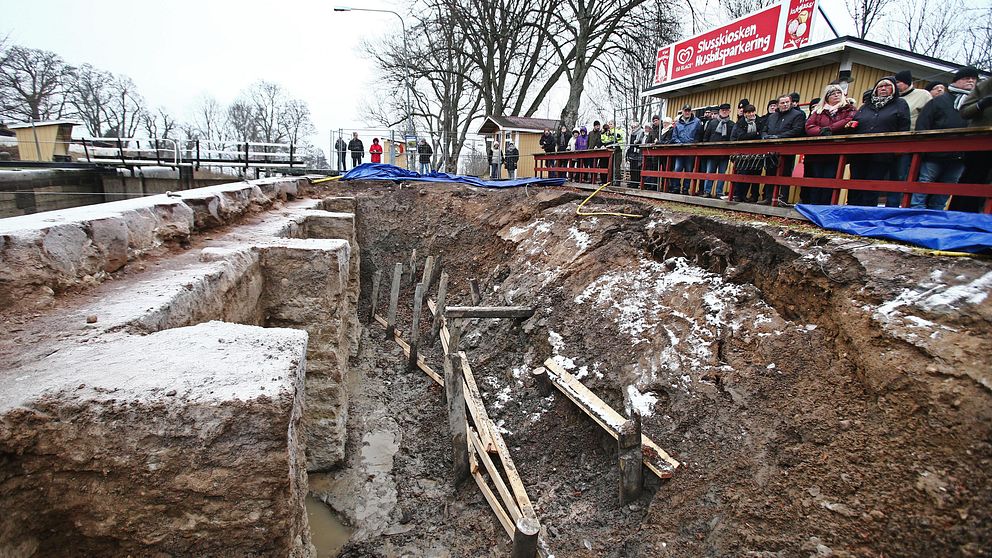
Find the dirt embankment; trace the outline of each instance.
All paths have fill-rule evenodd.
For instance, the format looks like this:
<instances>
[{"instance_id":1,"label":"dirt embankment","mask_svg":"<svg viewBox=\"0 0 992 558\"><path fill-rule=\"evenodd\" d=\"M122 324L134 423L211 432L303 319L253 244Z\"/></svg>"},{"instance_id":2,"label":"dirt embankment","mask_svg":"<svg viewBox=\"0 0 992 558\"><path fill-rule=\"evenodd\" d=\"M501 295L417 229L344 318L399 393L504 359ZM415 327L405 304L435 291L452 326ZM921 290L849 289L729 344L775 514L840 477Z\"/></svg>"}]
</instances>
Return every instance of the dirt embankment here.
<instances>
[{"instance_id":1,"label":"dirt embankment","mask_svg":"<svg viewBox=\"0 0 992 558\"><path fill-rule=\"evenodd\" d=\"M479 278L485 304L535 305L540 312L527 322L477 321L462 337L492 414L502 428L538 511L549 547L560 556L990 556L992 424L992 302L992 266L980 260L935 258L905 248L773 222L694 215L669 208L613 200L592 206L646 215L640 219L575 216L579 197L566 191L490 191L435 185L408 187L354 184L334 187L358 194L364 313L367 308L372 272L409 259L410 251L443 257L455 302L468 302L468 279ZM644 414L645 432L684 464L672 480L652 480L642 501L619 510L616 497L615 444L560 396L541 398L528 380L529 370L552 356L617 409L623 409L624 393ZM413 517L414 527L389 539L412 547L432 537ZM449 465L440 437L429 458L444 473ZM400 489L401 508L435 501ZM375 543L353 545L348 556L377 555ZM455 498L471 500L474 512L485 509L471 486ZM401 311L401 329L409 329L408 309ZM438 395L421 404L442 406ZM452 529L457 522L442 522L438 529Z\"/></svg>"}]
</instances>

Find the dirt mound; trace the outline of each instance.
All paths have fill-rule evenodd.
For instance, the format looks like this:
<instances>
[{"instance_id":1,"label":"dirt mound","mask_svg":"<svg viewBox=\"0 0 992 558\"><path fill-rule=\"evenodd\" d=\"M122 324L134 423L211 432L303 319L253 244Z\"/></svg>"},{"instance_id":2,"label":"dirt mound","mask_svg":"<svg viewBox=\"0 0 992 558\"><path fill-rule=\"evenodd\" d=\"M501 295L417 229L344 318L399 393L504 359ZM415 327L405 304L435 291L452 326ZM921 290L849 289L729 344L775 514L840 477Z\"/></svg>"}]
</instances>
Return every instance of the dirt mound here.
<instances>
[{"instance_id":1,"label":"dirt mound","mask_svg":"<svg viewBox=\"0 0 992 558\"><path fill-rule=\"evenodd\" d=\"M992 265L972 258L938 259L910 249L768 222L706 217L616 199L599 205L645 215L642 219L575 215L580 197L568 191L490 191L447 185L390 186L355 183L334 187L358 195L364 313L367 309L372 272L409 259L411 251L442 258L451 278L450 303L469 303L468 279L479 279L485 305L535 305L540 311L527 322L475 321L462 337L492 416L498 421L534 502L549 546L559 556L981 556L990 555L990 485L992 302ZM614 442L559 395L542 398L529 382L529 371L551 356L618 410L627 398L644 413L644 431L685 465L663 484L653 478L642 501L618 509ZM391 537L392 545L429 550L433 535L414 518L411 530ZM400 506L437 504L440 500L412 493L401 496ZM477 555L477 543L452 542L451 555ZM351 555L377 555L374 542L354 547ZM440 437L430 459L447 460ZM409 307L401 311L400 328L409 328ZM442 409L439 395L421 403ZM485 505L472 495L475 516ZM412 289L406 285L401 300L412 300ZM427 351L428 361L439 362L438 353Z\"/></svg>"}]
</instances>

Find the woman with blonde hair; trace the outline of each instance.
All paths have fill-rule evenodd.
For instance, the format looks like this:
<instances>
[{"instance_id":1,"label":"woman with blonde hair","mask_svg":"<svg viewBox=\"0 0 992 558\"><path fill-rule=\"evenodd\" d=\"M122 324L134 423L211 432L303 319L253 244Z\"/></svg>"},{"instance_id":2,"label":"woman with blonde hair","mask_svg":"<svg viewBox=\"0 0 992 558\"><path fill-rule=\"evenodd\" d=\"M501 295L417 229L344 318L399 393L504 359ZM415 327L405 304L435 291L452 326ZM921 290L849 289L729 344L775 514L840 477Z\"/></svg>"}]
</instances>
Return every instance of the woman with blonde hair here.
<instances>
[{"instance_id":1,"label":"woman with blonde hair","mask_svg":"<svg viewBox=\"0 0 992 558\"><path fill-rule=\"evenodd\" d=\"M825 87L820 102L813 107L805 125L806 136L828 136L845 132L847 124L851 121L857 111L846 97L841 87L835 84L830 84ZM836 178L839 155L810 155L805 158L805 176L817 178ZM801 203L814 204L831 204L833 189L805 187L800 192Z\"/></svg>"}]
</instances>

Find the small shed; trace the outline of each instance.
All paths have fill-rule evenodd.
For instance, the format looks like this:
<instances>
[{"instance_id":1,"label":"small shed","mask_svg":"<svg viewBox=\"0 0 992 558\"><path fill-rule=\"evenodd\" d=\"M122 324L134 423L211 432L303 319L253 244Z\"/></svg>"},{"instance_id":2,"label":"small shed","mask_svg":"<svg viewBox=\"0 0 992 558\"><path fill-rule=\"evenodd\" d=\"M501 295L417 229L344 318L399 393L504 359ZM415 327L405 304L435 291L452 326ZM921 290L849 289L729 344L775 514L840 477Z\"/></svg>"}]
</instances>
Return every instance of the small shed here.
<instances>
[{"instance_id":1,"label":"small shed","mask_svg":"<svg viewBox=\"0 0 992 558\"><path fill-rule=\"evenodd\" d=\"M517 172L517 177L533 177L535 165L534 154L543 152L540 145L540 139L545 129L550 129L553 133L559 126L558 120L514 116L487 116L478 131L479 135L486 136L487 150L495 138L505 150L506 143L512 141L520 153ZM506 178L506 172L504 168L501 175Z\"/></svg>"},{"instance_id":2,"label":"small shed","mask_svg":"<svg viewBox=\"0 0 992 558\"><path fill-rule=\"evenodd\" d=\"M69 161L68 149L71 139L72 128L80 123L69 120L56 120L31 123L13 124L8 127L15 132L18 144L19 156L22 161L43 161L48 162L56 160Z\"/></svg>"}]
</instances>

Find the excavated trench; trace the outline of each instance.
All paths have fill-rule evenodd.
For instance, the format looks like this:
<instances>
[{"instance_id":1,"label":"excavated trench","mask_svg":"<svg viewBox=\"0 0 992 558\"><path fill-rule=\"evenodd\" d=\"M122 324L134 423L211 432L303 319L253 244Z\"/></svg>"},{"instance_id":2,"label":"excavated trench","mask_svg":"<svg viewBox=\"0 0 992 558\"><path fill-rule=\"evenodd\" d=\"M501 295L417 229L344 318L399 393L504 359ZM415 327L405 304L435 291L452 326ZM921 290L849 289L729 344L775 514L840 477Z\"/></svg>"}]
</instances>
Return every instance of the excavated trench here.
<instances>
[{"instance_id":1,"label":"excavated trench","mask_svg":"<svg viewBox=\"0 0 992 558\"><path fill-rule=\"evenodd\" d=\"M470 320L462 339L489 411L503 433L542 524L542 538L556 556L989 556L990 446L990 306L985 297L992 268L985 260L938 259L897 247L785 225L698 214L622 200L601 200L598 209L645 215L639 219L575 216L581 196L567 191L489 191L445 185L392 186L354 183L334 188L357 197L362 286L360 316L367 323L372 277L377 269L388 279L395 263L433 255L450 276L448 305L471 304L469 280L480 281L483 306L525 305L539 310L531 320ZM402 352L375 323L364 331L361 352L352 362L348 455L342 468L311 479L311 488L356 529L342 556L503 556L509 552L508 540L475 485L452 486L442 393L422 372L406 370ZM550 356L617 410L628 400L643 412L644 432L683 464L670 481L650 476L642 499L621 509L617 500L616 443L558 392L542 398L529 373ZM404 277L397 328L409 332L413 287ZM422 350L429 363L441 368L437 345Z\"/></svg>"}]
</instances>

